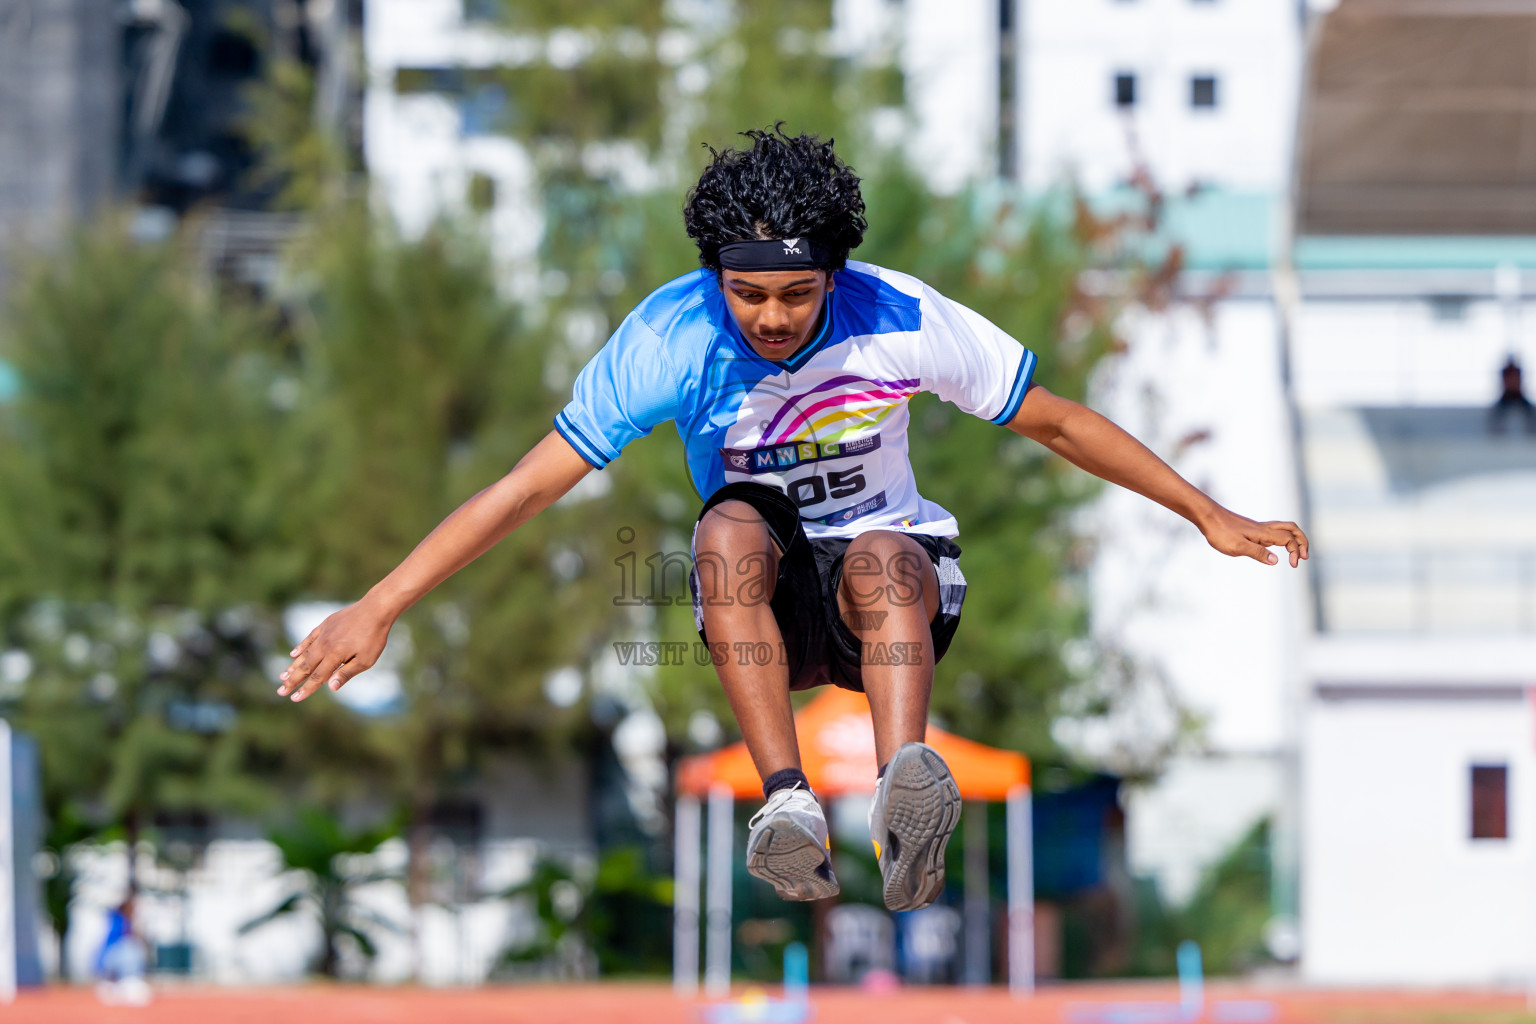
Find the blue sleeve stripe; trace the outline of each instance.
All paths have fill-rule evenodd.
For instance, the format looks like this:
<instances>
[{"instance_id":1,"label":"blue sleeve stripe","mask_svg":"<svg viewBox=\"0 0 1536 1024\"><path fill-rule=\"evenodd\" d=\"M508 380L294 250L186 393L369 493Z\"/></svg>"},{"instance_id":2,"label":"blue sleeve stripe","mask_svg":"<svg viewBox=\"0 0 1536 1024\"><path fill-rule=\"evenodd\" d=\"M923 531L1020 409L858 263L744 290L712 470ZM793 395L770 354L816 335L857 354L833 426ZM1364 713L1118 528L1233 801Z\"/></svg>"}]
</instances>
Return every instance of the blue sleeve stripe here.
<instances>
[{"instance_id":1,"label":"blue sleeve stripe","mask_svg":"<svg viewBox=\"0 0 1536 1024\"><path fill-rule=\"evenodd\" d=\"M558 415L563 415L567 426L573 434L590 448L600 461L607 464L617 457L617 453L609 454L609 449L604 444L593 440L593 436L583 431L574 418L563 411Z\"/></svg>"},{"instance_id":2,"label":"blue sleeve stripe","mask_svg":"<svg viewBox=\"0 0 1536 1024\"><path fill-rule=\"evenodd\" d=\"M1006 425L1016 415L1031 381L1037 360L1035 354L1030 350L1026 349L1020 363L1014 384L1003 412L991 420L993 424Z\"/></svg>"},{"instance_id":3,"label":"blue sleeve stripe","mask_svg":"<svg viewBox=\"0 0 1536 1024\"><path fill-rule=\"evenodd\" d=\"M563 412L554 417L554 426L561 435L582 457L600 471L611 461L602 457L599 450L587 440Z\"/></svg>"}]
</instances>

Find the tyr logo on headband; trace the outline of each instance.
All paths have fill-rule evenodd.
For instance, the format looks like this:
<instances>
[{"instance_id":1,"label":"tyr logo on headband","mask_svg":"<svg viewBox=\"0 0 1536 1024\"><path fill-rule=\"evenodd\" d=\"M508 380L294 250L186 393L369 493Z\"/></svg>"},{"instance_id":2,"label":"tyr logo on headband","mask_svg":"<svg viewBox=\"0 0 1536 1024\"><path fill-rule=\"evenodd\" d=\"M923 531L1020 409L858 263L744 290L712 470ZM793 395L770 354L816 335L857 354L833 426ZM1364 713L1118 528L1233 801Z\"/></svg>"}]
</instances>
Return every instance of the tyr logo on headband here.
<instances>
[{"instance_id":1,"label":"tyr logo on headband","mask_svg":"<svg viewBox=\"0 0 1536 1024\"><path fill-rule=\"evenodd\" d=\"M728 243L719 247L718 258L723 269L744 271L770 271L804 269L823 269L831 263L830 249L808 238L796 237L784 239L747 240Z\"/></svg>"}]
</instances>

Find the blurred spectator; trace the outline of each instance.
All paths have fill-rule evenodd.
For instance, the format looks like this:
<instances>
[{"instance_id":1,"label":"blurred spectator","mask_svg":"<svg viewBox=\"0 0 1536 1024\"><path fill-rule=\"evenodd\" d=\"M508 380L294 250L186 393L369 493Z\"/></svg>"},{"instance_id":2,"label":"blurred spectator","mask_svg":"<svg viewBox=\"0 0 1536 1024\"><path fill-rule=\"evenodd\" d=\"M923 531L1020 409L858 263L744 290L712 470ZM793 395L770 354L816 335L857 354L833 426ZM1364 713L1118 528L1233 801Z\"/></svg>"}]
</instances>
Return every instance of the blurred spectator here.
<instances>
[{"instance_id":1,"label":"blurred spectator","mask_svg":"<svg viewBox=\"0 0 1536 1024\"><path fill-rule=\"evenodd\" d=\"M902 975L907 982L917 984L956 983L959 979L960 938L963 922L960 912L949 906L934 905L897 915Z\"/></svg>"},{"instance_id":2,"label":"blurred spectator","mask_svg":"<svg viewBox=\"0 0 1536 1024\"><path fill-rule=\"evenodd\" d=\"M836 984L858 983L870 972L893 973L895 966L895 943L894 926L890 916L883 909L861 904L843 904L831 908L826 919L827 941L824 955L826 981Z\"/></svg>"},{"instance_id":3,"label":"blurred spectator","mask_svg":"<svg viewBox=\"0 0 1536 1024\"><path fill-rule=\"evenodd\" d=\"M1512 355L1501 370L1502 392L1491 411L1489 428L1495 433L1502 432L1505 421L1511 413L1518 413L1523 419L1527 432L1536 433L1536 408L1523 392L1523 370Z\"/></svg>"},{"instance_id":4,"label":"blurred spectator","mask_svg":"<svg viewBox=\"0 0 1536 1024\"><path fill-rule=\"evenodd\" d=\"M144 943L134 930L133 921L134 900L131 896L122 904L108 913L108 932L96 960L97 988L98 998L106 1005L144 1006L150 1002L151 994L145 975L147 967Z\"/></svg>"}]
</instances>

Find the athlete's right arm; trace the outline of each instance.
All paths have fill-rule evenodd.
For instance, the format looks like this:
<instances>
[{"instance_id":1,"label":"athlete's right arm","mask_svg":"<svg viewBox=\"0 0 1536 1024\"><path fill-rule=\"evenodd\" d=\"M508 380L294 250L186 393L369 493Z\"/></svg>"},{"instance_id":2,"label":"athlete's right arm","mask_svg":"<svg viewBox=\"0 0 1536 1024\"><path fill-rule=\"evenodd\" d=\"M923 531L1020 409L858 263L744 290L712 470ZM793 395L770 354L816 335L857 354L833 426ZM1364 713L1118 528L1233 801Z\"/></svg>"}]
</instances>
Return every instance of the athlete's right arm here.
<instances>
[{"instance_id":1,"label":"athlete's right arm","mask_svg":"<svg viewBox=\"0 0 1536 1024\"><path fill-rule=\"evenodd\" d=\"M282 673L278 694L301 702L325 683L334 691L352 677L372 666L383 650L390 628L402 613L445 580L565 494L593 468L557 431L551 431L507 475L467 500L427 536L402 563L357 602L330 615L291 652L294 662Z\"/></svg>"}]
</instances>

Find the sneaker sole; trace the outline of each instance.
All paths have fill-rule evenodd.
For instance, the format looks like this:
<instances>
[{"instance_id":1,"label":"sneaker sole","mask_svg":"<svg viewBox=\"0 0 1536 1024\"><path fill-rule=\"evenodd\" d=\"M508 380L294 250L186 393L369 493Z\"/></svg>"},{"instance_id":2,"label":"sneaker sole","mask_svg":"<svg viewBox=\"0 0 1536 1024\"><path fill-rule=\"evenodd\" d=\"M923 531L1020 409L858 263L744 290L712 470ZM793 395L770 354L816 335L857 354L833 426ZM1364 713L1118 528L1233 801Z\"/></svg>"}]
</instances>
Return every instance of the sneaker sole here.
<instances>
[{"instance_id":1,"label":"sneaker sole","mask_svg":"<svg viewBox=\"0 0 1536 1024\"><path fill-rule=\"evenodd\" d=\"M748 873L774 886L780 898L791 901L807 901L827 898L839 894L840 887L833 873L827 852L813 835L792 821L779 820L763 823L750 842L747 858Z\"/></svg>"},{"instance_id":2,"label":"sneaker sole","mask_svg":"<svg viewBox=\"0 0 1536 1024\"><path fill-rule=\"evenodd\" d=\"M890 863L886 869L883 896L886 906L893 911L916 910L931 904L943 891L945 876L944 850L959 820L962 804L959 790L941 756L924 745L913 744L900 749L887 768L888 786L884 810Z\"/></svg>"}]
</instances>

